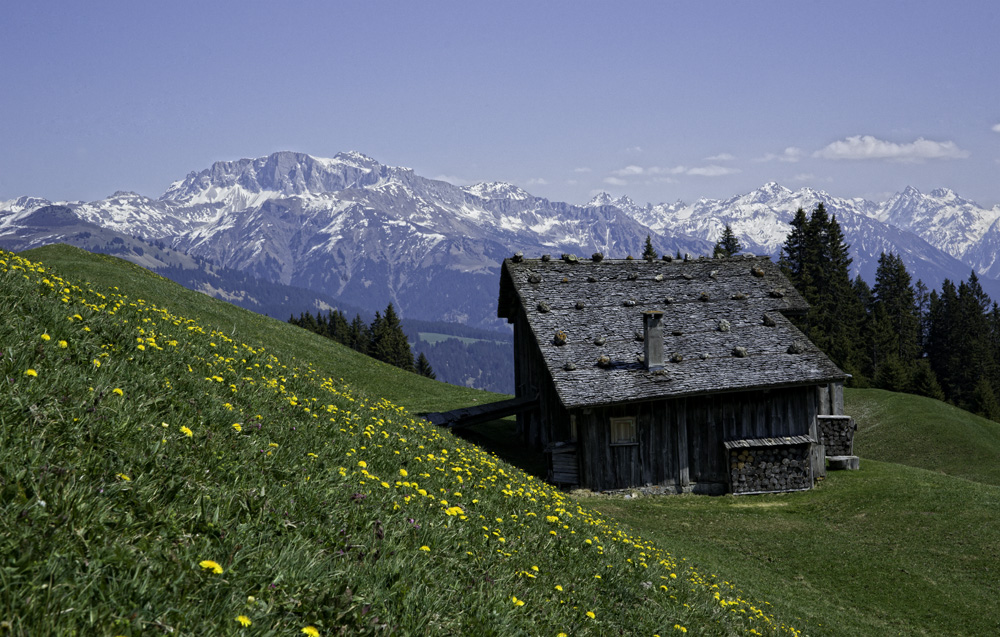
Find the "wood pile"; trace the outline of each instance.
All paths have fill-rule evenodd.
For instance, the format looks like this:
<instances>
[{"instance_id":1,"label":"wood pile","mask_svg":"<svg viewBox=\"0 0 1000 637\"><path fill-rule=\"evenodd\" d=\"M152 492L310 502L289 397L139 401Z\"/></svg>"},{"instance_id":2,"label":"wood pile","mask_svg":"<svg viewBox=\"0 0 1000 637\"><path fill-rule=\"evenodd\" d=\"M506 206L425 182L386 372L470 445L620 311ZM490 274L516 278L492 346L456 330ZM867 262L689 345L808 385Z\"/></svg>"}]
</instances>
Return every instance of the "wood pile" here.
<instances>
[{"instance_id":1,"label":"wood pile","mask_svg":"<svg viewBox=\"0 0 1000 637\"><path fill-rule=\"evenodd\" d=\"M818 415L817 420L820 441L824 444L826 456L853 456L853 439L857 426L853 418L846 416Z\"/></svg>"},{"instance_id":2,"label":"wood pile","mask_svg":"<svg viewBox=\"0 0 1000 637\"><path fill-rule=\"evenodd\" d=\"M805 490L812 487L812 480L808 444L783 447L756 447L733 449L729 451L731 485L733 494L744 494L778 492Z\"/></svg>"}]
</instances>

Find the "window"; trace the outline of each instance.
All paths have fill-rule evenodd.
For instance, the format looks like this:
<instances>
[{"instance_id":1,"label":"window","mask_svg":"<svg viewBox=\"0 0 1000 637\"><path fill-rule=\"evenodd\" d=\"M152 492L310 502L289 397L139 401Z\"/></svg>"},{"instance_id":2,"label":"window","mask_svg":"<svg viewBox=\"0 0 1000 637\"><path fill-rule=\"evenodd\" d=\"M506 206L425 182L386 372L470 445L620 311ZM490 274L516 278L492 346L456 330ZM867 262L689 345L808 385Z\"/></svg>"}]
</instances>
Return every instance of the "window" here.
<instances>
[{"instance_id":1,"label":"window","mask_svg":"<svg viewBox=\"0 0 1000 637\"><path fill-rule=\"evenodd\" d=\"M576 414L572 414L570 417L570 440L574 442L578 440L578 434Z\"/></svg>"},{"instance_id":2,"label":"window","mask_svg":"<svg viewBox=\"0 0 1000 637\"><path fill-rule=\"evenodd\" d=\"M610 418L611 430L611 445L622 445L637 444L636 429L636 422L634 417Z\"/></svg>"}]
</instances>

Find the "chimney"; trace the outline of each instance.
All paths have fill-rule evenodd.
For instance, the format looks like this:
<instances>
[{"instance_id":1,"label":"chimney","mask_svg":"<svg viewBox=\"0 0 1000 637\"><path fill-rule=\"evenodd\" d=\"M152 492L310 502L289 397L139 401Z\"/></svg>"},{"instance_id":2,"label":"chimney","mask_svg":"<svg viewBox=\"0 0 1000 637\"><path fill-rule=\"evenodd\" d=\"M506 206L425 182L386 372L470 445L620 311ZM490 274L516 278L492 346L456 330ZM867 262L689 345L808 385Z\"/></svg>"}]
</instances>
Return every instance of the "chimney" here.
<instances>
[{"instance_id":1,"label":"chimney","mask_svg":"<svg viewBox=\"0 0 1000 637\"><path fill-rule=\"evenodd\" d=\"M663 368L664 364L663 348L664 344L662 323L663 311L649 310L643 312L644 366L651 371Z\"/></svg>"}]
</instances>

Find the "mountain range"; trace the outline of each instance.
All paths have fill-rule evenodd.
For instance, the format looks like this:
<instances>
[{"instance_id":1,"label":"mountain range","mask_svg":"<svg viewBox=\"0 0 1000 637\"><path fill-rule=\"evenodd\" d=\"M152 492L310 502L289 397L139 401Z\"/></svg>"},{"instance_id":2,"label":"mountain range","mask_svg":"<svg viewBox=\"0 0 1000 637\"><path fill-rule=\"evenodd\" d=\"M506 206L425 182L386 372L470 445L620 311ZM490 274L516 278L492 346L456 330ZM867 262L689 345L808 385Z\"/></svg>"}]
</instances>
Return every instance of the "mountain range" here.
<instances>
[{"instance_id":1,"label":"mountain range","mask_svg":"<svg viewBox=\"0 0 1000 637\"><path fill-rule=\"evenodd\" d=\"M880 252L899 253L912 275L934 289L946 278L959 282L975 270L990 297L1000 300L1000 206L986 209L944 188L924 194L910 187L883 202L841 198L807 188L793 191L773 183L730 199L638 205L630 199L601 193L582 206L537 197L510 183L494 182L462 187L416 175L411 169L384 165L359 152L340 153L329 160L295 152L277 152L265 157L217 163L171 184L157 200L124 190L94 202L54 202L31 196L0 203L0 247L17 250L60 241L95 251L113 251L154 270L212 269L220 280L200 289L221 296L239 294L221 273L235 272L276 285L292 286L362 308L379 309L391 301L405 317L494 327L500 263L516 250L528 255L601 252L609 256L639 255L648 234L659 253L709 255L725 224L729 224L748 253L778 255L797 207L811 211L819 201L836 216L851 247L854 271L871 282Z\"/></svg>"}]
</instances>

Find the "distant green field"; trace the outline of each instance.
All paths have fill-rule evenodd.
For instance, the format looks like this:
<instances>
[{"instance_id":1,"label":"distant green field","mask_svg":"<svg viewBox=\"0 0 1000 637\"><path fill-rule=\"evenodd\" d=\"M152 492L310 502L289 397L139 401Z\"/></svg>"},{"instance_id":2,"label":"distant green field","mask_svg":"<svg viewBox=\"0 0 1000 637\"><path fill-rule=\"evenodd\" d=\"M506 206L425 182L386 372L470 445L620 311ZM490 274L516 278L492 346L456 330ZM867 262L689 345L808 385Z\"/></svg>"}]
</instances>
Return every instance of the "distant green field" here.
<instances>
[{"instance_id":1,"label":"distant green field","mask_svg":"<svg viewBox=\"0 0 1000 637\"><path fill-rule=\"evenodd\" d=\"M440 342L450 339L456 339L460 341L465 345L477 342L482 339L477 339L430 332L419 332L418 336L420 340L429 344L434 345Z\"/></svg>"},{"instance_id":2,"label":"distant green field","mask_svg":"<svg viewBox=\"0 0 1000 637\"><path fill-rule=\"evenodd\" d=\"M491 340L457 336L446 334L430 332L419 332L418 336L420 340L431 345L450 339L456 339L467 345L477 342L490 342L503 343L506 341L498 340Z\"/></svg>"}]
</instances>

